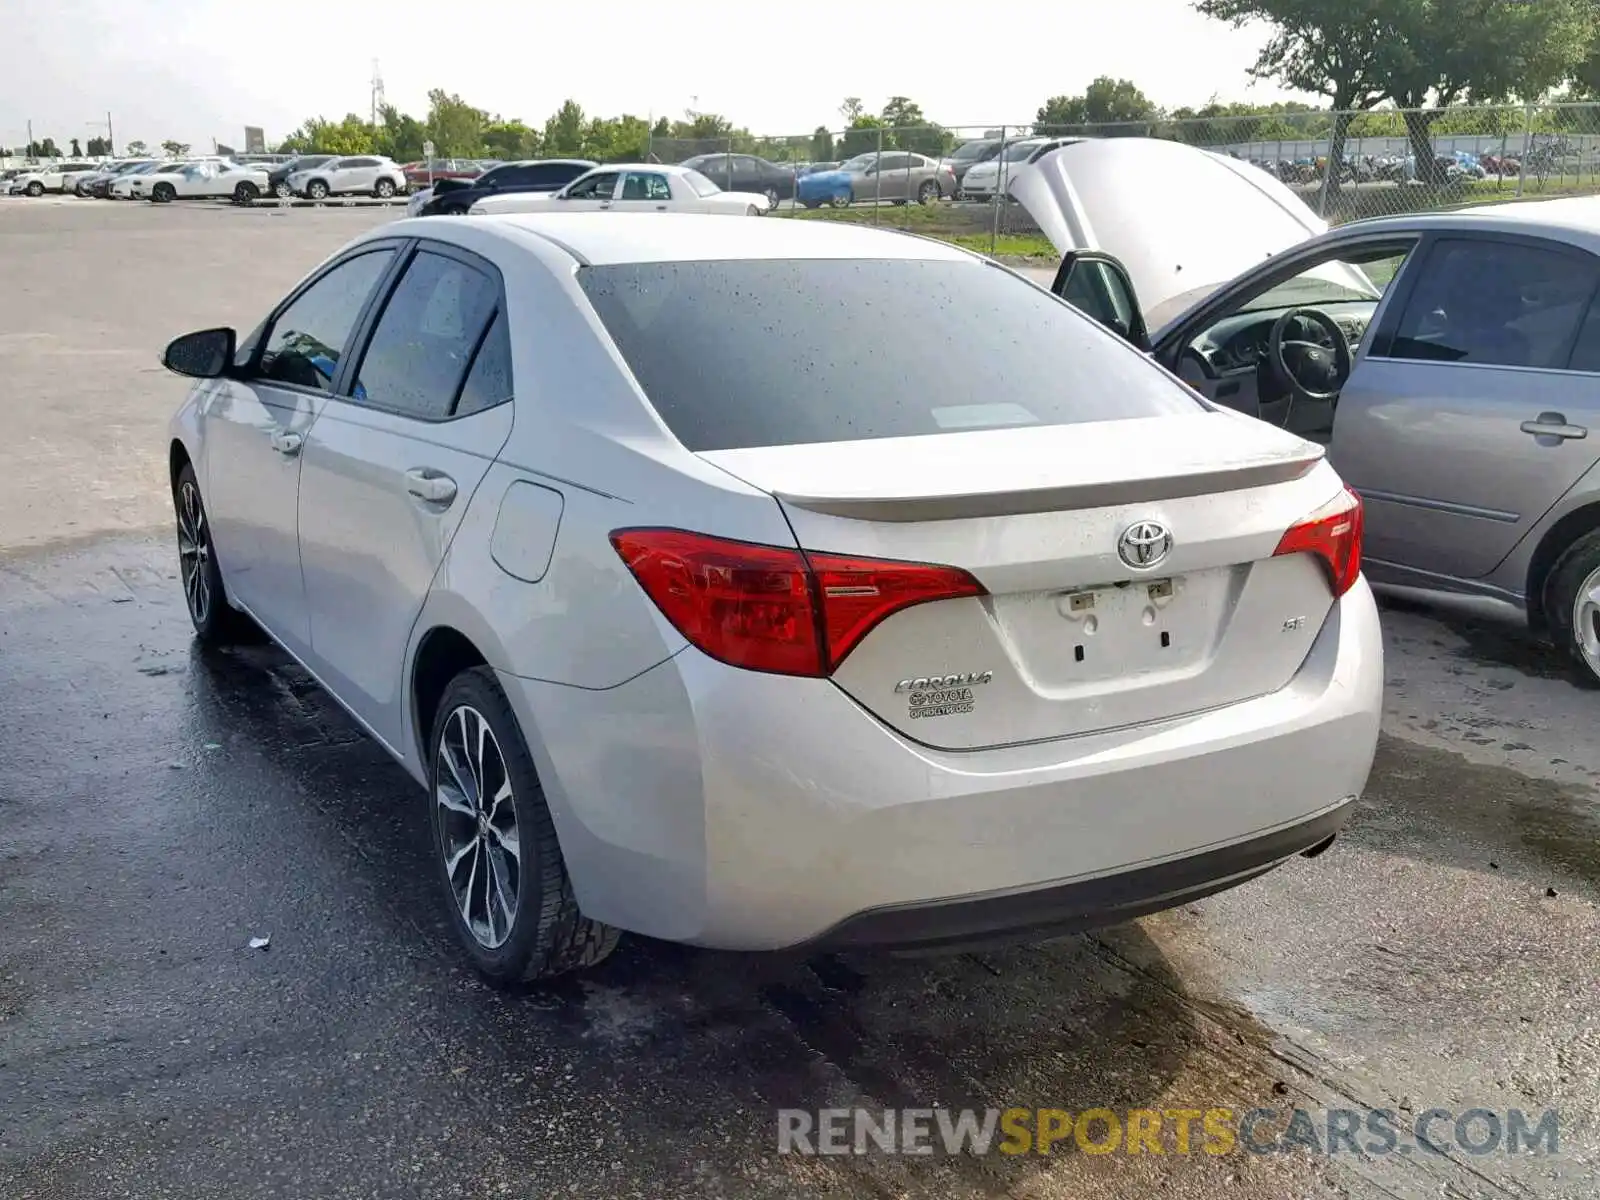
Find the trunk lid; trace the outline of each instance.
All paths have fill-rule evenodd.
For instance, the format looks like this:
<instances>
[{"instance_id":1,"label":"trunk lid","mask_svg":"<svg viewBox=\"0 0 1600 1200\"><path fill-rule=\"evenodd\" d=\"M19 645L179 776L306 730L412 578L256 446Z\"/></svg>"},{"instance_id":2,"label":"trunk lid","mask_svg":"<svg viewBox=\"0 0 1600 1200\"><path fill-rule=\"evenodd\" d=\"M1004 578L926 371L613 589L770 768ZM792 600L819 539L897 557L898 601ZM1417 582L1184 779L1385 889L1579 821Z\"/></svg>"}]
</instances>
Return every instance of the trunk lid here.
<instances>
[{"instance_id":1,"label":"trunk lid","mask_svg":"<svg viewBox=\"0 0 1600 1200\"><path fill-rule=\"evenodd\" d=\"M1060 253L1093 248L1121 259L1136 289L1149 327L1153 330L1248 269L1328 228L1288 186L1250 163L1171 141L1137 137L1081 140L1052 151L1015 176L1010 189Z\"/></svg>"},{"instance_id":2,"label":"trunk lid","mask_svg":"<svg viewBox=\"0 0 1600 1200\"><path fill-rule=\"evenodd\" d=\"M1282 533L1341 490L1319 447L1255 421L1225 412L852 442L702 452L701 457L777 497L802 548L812 551L948 565L969 571L988 595L927 602L896 611L868 632L832 675L835 683L888 725L927 745L964 751L1049 739L1177 717L1275 691L1294 677L1333 603L1327 576L1311 555L1273 556ZM1126 533L1151 523L1170 533L1164 557L1146 567L1131 567L1118 548Z\"/></svg>"}]
</instances>

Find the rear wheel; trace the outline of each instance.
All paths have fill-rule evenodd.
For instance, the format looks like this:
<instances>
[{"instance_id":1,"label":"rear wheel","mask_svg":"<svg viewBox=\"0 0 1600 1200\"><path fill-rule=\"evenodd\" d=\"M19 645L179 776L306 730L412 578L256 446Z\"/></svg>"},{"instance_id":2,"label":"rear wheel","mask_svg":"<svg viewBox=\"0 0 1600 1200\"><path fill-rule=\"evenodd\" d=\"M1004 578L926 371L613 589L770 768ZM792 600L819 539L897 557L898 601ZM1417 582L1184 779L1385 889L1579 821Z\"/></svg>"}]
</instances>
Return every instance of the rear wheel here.
<instances>
[{"instance_id":1,"label":"rear wheel","mask_svg":"<svg viewBox=\"0 0 1600 1200\"><path fill-rule=\"evenodd\" d=\"M812 210L819 208L821 205L821 201L809 200L803 202L805 208Z\"/></svg>"},{"instance_id":2,"label":"rear wheel","mask_svg":"<svg viewBox=\"0 0 1600 1200\"><path fill-rule=\"evenodd\" d=\"M281 199L289 199L293 197L294 193L288 182L285 180L276 184L273 189L274 194Z\"/></svg>"},{"instance_id":3,"label":"rear wheel","mask_svg":"<svg viewBox=\"0 0 1600 1200\"><path fill-rule=\"evenodd\" d=\"M918 187L917 198L918 203L925 206L933 204L940 198L941 192L938 183L933 180L926 180Z\"/></svg>"},{"instance_id":4,"label":"rear wheel","mask_svg":"<svg viewBox=\"0 0 1600 1200\"><path fill-rule=\"evenodd\" d=\"M36 180L29 183L25 189L26 195L33 198L37 198L42 196L45 190L42 182Z\"/></svg>"},{"instance_id":5,"label":"rear wheel","mask_svg":"<svg viewBox=\"0 0 1600 1200\"><path fill-rule=\"evenodd\" d=\"M746 213L747 216L761 216L764 210L759 206L752 204L747 206Z\"/></svg>"},{"instance_id":6,"label":"rear wheel","mask_svg":"<svg viewBox=\"0 0 1600 1200\"><path fill-rule=\"evenodd\" d=\"M768 202L768 211L776 211L780 203L780 195L775 187L768 187L765 191L765 196Z\"/></svg>"},{"instance_id":7,"label":"rear wheel","mask_svg":"<svg viewBox=\"0 0 1600 1200\"><path fill-rule=\"evenodd\" d=\"M169 203L176 198L175 188L170 183L160 182L152 189L151 200L157 203Z\"/></svg>"},{"instance_id":8,"label":"rear wheel","mask_svg":"<svg viewBox=\"0 0 1600 1200\"><path fill-rule=\"evenodd\" d=\"M329 194L329 188L327 182L320 180L312 180L307 187L305 195L314 200L325 200Z\"/></svg>"},{"instance_id":9,"label":"rear wheel","mask_svg":"<svg viewBox=\"0 0 1600 1200\"><path fill-rule=\"evenodd\" d=\"M388 199L394 196L396 191L395 185L392 180L385 178L377 181L374 188L374 195L380 199Z\"/></svg>"},{"instance_id":10,"label":"rear wheel","mask_svg":"<svg viewBox=\"0 0 1600 1200\"><path fill-rule=\"evenodd\" d=\"M1600 688L1600 529L1584 535L1571 544L1558 560L1547 580L1544 591L1544 609L1550 636L1572 658L1580 682L1589 687Z\"/></svg>"},{"instance_id":11,"label":"rear wheel","mask_svg":"<svg viewBox=\"0 0 1600 1200\"><path fill-rule=\"evenodd\" d=\"M509 983L546 977L598 964L617 946L619 931L583 917L578 909L536 771L510 706L489 667L477 667L460 673L448 684L437 708L431 736L430 805L439 875L456 933L478 970L494 982Z\"/></svg>"},{"instance_id":12,"label":"rear wheel","mask_svg":"<svg viewBox=\"0 0 1600 1200\"><path fill-rule=\"evenodd\" d=\"M236 203L243 205L252 204L260 195L259 188L251 181L241 181L236 187L233 194L233 198Z\"/></svg>"},{"instance_id":13,"label":"rear wheel","mask_svg":"<svg viewBox=\"0 0 1600 1200\"><path fill-rule=\"evenodd\" d=\"M844 208L849 206L852 202L853 194L848 192L837 192L830 197L830 205L836 208Z\"/></svg>"}]
</instances>

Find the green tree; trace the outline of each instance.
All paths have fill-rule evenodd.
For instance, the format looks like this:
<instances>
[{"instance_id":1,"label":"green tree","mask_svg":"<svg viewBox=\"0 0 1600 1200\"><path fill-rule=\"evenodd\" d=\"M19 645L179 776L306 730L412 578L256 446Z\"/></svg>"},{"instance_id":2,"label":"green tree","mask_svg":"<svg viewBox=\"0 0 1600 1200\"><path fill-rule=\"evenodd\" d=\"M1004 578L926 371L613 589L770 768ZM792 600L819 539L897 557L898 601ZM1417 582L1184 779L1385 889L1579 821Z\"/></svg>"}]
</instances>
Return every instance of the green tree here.
<instances>
[{"instance_id":1,"label":"green tree","mask_svg":"<svg viewBox=\"0 0 1600 1200\"><path fill-rule=\"evenodd\" d=\"M544 154L554 157L580 157L584 151L585 117L584 111L576 101L569 99L545 121L542 140Z\"/></svg>"},{"instance_id":2,"label":"green tree","mask_svg":"<svg viewBox=\"0 0 1600 1200\"><path fill-rule=\"evenodd\" d=\"M858 115L853 119L836 146L837 153L843 158L847 159L863 153L875 152L881 147L885 149L892 148L892 140L886 136L881 118L869 115Z\"/></svg>"},{"instance_id":3,"label":"green tree","mask_svg":"<svg viewBox=\"0 0 1600 1200\"><path fill-rule=\"evenodd\" d=\"M374 150L402 163L420 160L428 133L422 123L412 116L402 113L393 104L385 104L379 109L380 125L376 131Z\"/></svg>"},{"instance_id":4,"label":"green tree","mask_svg":"<svg viewBox=\"0 0 1600 1200\"><path fill-rule=\"evenodd\" d=\"M89 139L85 145L85 154L89 157L102 157L111 155L113 152L109 141L97 135Z\"/></svg>"},{"instance_id":5,"label":"green tree","mask_svg":"<svg viewBox=\"0 0 1600 1200\"><path fill-rule=\"evenodd\" d=\"M144 157L148 155L149 151L146 143L141 140L134 140L127 143L125 149L127 154L131 157Z\"/></svg>"},{"instance_id":6,"label":"green tree","mask_svg":"<svg viewBox=\"0 0 1600 1200\"><path fill-rule=\"evenodd\" d=\"M1334 109L1330 157L1341 162L1353 112L1369 110L1386 101L1414 111L1404 118L1420 177L1438 180L1430 132L1441 107L1465 100L1491 101L1513 96L1531 99L1578 71L1594 39L1593 0L1540 0L1536 3L1512 3L1507 0L1195 0L1196 10L1239 28L1254 22L1265 22L1273 31L1250 71L1258 78L1271 78L1288 88L1328 96Z\"/></svg>"},{"instance_id":7,"label":"green tree","mask_svg":"<svg viewBox=\"0 0 1600 1200\"><path fill-rule=\"evenodd\" d=\"M191 148L189 144L170 139L161 143L163 149L169 158L179 158L187 155Z\"/></svg>"},{"instance_id":8,"label":"green tree","mask_svg":"<svg viewBox=\"0 0 1600 1200\"><path fill-rule=\"evenodd\" d=\"M830 131L825 126L818 126L813 133L810 140L809 151L811 161L816 162L832 161L834 156L834 140Z\"/></svg>"},{"instance_id":9,"label":"green tree","mask_svg":"<svg viewBox=\"0 0 1600 1200\"><path fill-rule=\"evenodd\" d=\"M881 113L884 126L893 131L892 138L886 138L886 144L934 157L942 156L950 149L953 139L948 131L927 119L919 105L905 96L894 96L889 99Z\"/></svg>"},{"instance_id":10,"label":"green tree","mask_svg":"<svg viewBox=\"0 0 1600 1200\"><path fill-rule=\"evenodd\" d=\"M436 155L443 157L475 157L483 152L483 128L487 121L487 114L463 101L458 95L448 94L441 89L431 89L428 94L430 106L426 124L429 138L434 142Z\"/></svg>"},{"instance_id":11,"label":"green tree","mask_svg":"<svg viewBox=\"0 0 1600 1200\"><path fill-rule=\"evenodd\" d=\"M377 152L375 132L371 124L357 114L350 113L337 123L321 118L310 118L280 145L280 152L297 154L315 152L340 155L364 154Z\"/></svg>"},{"instance_id":12,"label":"green tree","mask_svg":"<svg viewBox=\"0 0 1600 1200\"><path fill-rule=\"evenodd\" d=\"M1058 135L1079 131L1087 122L1084 96L1057 95L1049 98L1037 111L1033 131L1035 135Z\"/></svg>"},{"instance_id":13,"label":"green tree","mask_svg":"<svg viewBox=\"0 0 1600 1200\"><path fill-rule=\"evenodd\" d=\"M838 111L847 124L853 125L856 120L865 115L865 108L860 97L849 96L844 98L839 107Z\"/></svg>"},{"instance_id":14,"label":"green tree","mask_svg":"<svg viewBox=\"0 0 1600 1200\"><path fill-rule=\"evenodd\" d=\"M76 137L70 138L70 157L76 159L84 157L80 145L80 140Z\"/></svg>"},{"instance_id":15,"label":"green tree","mask_svg":"<svg viewBox=\"0 0 1600 1200\"><path fill-rule=\"evenodd\" d=\"M492 119L483 127L482 134L483 145L489 156L508 161L535 157L539 152L541 137L539 131L530 127L519 119L504 119L496 117Z\"/></svg>"},{"instance_id":16,"label":"green tree","mask_svg":"<svg viewBox=\"0 0 1600 1200\"><path fill-rule=\"evenodd\" d=\"M1034 134L1059 134L1084 130L1101 136L1146 135L1161 115L1159 108L1130 80L1101 76L1091 82L1082 96L1052 96L1036 113Z\"/></svg>"}]
</instances>

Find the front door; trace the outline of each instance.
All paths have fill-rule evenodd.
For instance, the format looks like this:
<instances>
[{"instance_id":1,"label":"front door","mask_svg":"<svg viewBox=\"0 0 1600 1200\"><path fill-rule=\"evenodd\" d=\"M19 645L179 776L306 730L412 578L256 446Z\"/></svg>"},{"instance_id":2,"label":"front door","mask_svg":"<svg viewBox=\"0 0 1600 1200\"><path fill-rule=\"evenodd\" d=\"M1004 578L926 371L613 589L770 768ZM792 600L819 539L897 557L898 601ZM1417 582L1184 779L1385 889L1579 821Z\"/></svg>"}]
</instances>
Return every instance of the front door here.
<instances>
[{"instance_id":1,"label":"front door","mask_svg":"<svg viewBox=\"0 0 1600 1200\"><path fill-rule=\"evenodd\" d=\"M203 484L219 562L228 591L293 652L302 656L309 645L310 632L297 540L297 495L306 440L322 410L341 359L373 290L392 263L394 248L377 247L341 260L303 287L267 324L257 345L242 351L238 377L215 381L200 410L205 457Z\"/></svg>"},{"instance_id":2,"label":"front door","mask_svg":"<svg viewBox=\"0 0 1600 1200\"><path fill-rule=\"evenodd\" d=\"M1340 398L1330 459L1367 505L1365 554L1381 571L1383 563L1433 575L1469 579L1487 576L1600 455L1600 392L1595 345L1580 333L1600 330L1589 312L1600 278L1600 261L1575 247L1534 238L1463 234L1432 241L1363 362Z\"/></svg>"},{"instance_id":3,"label":"front door","mask_svg":"<svg viewBox=\"0 0 1600 1200\"><path fill-rule=\"evenodd\" d=\"M610 208L621 174L615 171L605 171L585 176L574 182L562 196L560 203L563 208L578 211L596 211Z\"/></svg>"},{"instance_id":4,"label":"front door","mask_svg":"<svg viewBox=\"0 0 1600 1200\"><path fill-rule=\"evenodd\" d=\"M313 426L305 443L299 499L299 549L310 616L311 653L307 662L372 731L394 748L401 745L404 649L442 559L475 491L511 431L509 349L498 272L466 253L425 242L414 254L383 308L357 366Z\"/></svg>"}]
</instances>

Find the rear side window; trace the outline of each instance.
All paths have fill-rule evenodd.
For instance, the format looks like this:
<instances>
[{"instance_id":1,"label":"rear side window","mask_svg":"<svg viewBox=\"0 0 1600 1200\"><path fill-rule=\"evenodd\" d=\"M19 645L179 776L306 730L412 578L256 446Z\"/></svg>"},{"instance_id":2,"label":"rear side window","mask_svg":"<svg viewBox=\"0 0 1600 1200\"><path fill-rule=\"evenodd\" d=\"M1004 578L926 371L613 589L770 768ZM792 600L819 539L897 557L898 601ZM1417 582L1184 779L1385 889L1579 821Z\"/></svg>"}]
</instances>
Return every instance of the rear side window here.
<instances>
[{"instance_id":1,"label":"rear side window","mask_svg":"<svg viewBox=\"0 0 1600 1200\"><path fill-rule=\"evenodd\" d=\"M1198 401L1122 343L1058 299L1000 269L976 261L734 260L584 267L580 284L650 401L679 441L696 451L935 434L1010 426L1055 425L1196 411Z\"/></svg>"},{"instance_id":2,"label":"rear side window","mask_svg":"<svg viewBox=\"0 0 1600 1200\"><path fill-rule=\"evenodd\" d=\"M494 407L512 397L511 347L506 319L502 308L496 315L480 344L464 383L453 415L462 416Z\"/></svg>"},{"instance_id":3,"label":"rear side window","mask_svg":"<svg viewBox=\"0 0 1600 1200\"><path fill-rule=\"evenodd\" d=\"M475 349L498 301L498 285L483 272L456 259L423 250L415 255L387 302L361 362L353 398L428 421L448 418Z\"/></svg>"},{"instance_id":4,"label":"rear side window","mask_svg":"<svg viewBox=\"0 0 1600 1200\"><path fill-rule=\"evenodd\" d=\"M1433 246L1402 316L1389 354L1392 358L1552 369L1565 368L1579 327L1600 282L1600 266L1589 256L1519 243L1489 240L1445 239Z\"/></svg>"}]
</instances>

